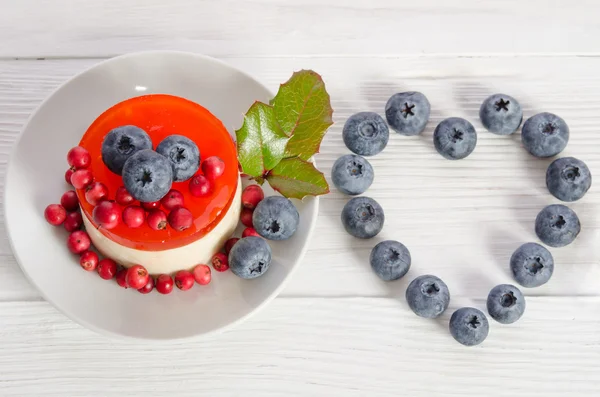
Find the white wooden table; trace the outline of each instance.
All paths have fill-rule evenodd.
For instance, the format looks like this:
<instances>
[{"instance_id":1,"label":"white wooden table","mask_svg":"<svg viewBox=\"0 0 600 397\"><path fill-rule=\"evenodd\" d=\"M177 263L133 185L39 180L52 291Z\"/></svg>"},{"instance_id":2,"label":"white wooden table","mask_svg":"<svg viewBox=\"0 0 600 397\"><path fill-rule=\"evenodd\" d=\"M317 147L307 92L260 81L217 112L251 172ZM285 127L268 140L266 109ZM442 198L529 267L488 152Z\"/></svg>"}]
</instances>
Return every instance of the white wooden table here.
<instances>
[{"instance_id":1,"label":"white wooden table","mask_svg":"<svg viewBox=\"0 0 600 397\"><path fill-rule=\"evenodd\" d=\"M323 145L319 163L328 174L333 161L346 151L341 139L341 128L348 115L361 110L382 111L386 100L393 92L412 89L424 92L432 102L432 117L423 137L407 138L394 134L386 151L372 159L377 179L368 194L380 201L388 220L381 237L402 240L412 251L413 266L406 279L387 284L379 281L369 269L367 258L374 241L357 241L344 234L338 215L346 198L336 191L323 199L316 234L301 267L283 293L265 309L234 330L193 343L165 345L139 345L107 339L77 325L46 303L25 279L11 253L3 221L0 231L0 396L354 396L596 396L600 393L600 189L596 183L582 201L572 205L582 219L583 232L570 247L551 250L557 263L553 279L543 287L525 290L528 308L522 320L510 327L493 323L488 340L477 348L460 347L446 332L450 312L464 304L484 308L486 294L496 283L511 282L507 264L511 253L520 243L537 240L532 230L534 217L544 205L556 202L545 190L544 175L548 161L531 158L521 147L519 136L498 137L484 131L477 117L479 104L487 95L501 90L520 99L527 117L542 110L560 114L571 126L571 140L565 153L583 159L600 179L600 3L595 0L567 1L326 0L196 0L54 0L0 0L0 173L5 174L10 148L31 112L63 81L101 60L125 52L152 49L179 49L213 55L249 72L273 89L296 69L311 68L322 74L332 97L335 122ZM440 321L424 321L411 313L402 297L409 280L427 272L445 279L452 292L451 307ZM478 128L479 142L474 154L462 162L447 162L434 152L431 137L434 126L447 116L467 117Z\"/></svg>"}]
</instances>

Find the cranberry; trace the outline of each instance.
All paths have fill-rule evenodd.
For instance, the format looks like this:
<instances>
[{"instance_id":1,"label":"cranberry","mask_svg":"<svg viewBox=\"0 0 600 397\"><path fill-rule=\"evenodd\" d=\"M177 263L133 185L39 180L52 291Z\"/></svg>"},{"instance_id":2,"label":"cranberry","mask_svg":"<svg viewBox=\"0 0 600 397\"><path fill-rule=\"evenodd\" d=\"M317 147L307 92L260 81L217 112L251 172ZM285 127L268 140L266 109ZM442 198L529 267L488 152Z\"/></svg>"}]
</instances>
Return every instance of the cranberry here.
<instances>
[{"instance_id":1,"label":"cranberry","mask_svg":"<svg viewBox=\"0 0 600 397\"><path fill-rule=\"evenodd\" d=\"M176 287L183 291L189 290L194 284L195 279L192 273L186 270L181 270L176 273L174 278Z\"/></svg>"},{"instance_id":2,"label":"cranberry","mask_svg":"<svg viewBox=\"0 0 600 397\"><path fill-rule=\"evenodd\" d=\"M96 269L98 265L99 259L99 258L98 254L93 251L87 251L83 252L80 257L80 265L84 270L88 271L92 271Z\"/></svg>"},{"instance_id":3,"label":"cranberry","mask_svg":"<svg viewBox=\"0 0 600 397\"><path fill-rule=\"evenodd\" d=\"M69 165L73 168L77 169L88 168L91 162L91 157L89 152L84 148L80 146L76 146L70 150L67 155L67 161Z\"/></svg>"},{"instance_id":4,"label":"cranberry","mask_svg":"<svg viewBox=\"0 0 600 397\"><path fill-rule=\"evenodd\" d=\"M134 205L130 205L124 209L122 214L122 218L125 224L130 228L135 228L139 227L144 223L145 219L146 213L142 207Z\"/></svg>"},{"instance_id":5,"label":"cranberry","mask_svg":"<svg viewBox=\"0 0 600 397\"><path fill-rule=\"evenodd\" d=\"M73 176L74 170L70 168L65 172L65 181L70 185L72 185L71 180L72 174Z\"/></svg>"},{"instance_id":6,"label":"cranberry","mask_svg":"<svg viewBox=\"0 0 600 397\"><path fill-rule=\"evenodd\" d=\"M79 229L80 229L83 224L82 214L78 211L74 212L72 212L67 214L65 221L63 224L64 227L67 232L73 232Z\"/></svg>"},{"instance_id":7,"label":"cranberry","mask_svg":"<svg viewBox=\"0 0 600 397\"><path fill-rule=\"evenodd\" d=\"M182 231L189 228L193 222L193 216L191 212L187 208L183 207L178 207L171 211L168 217L168 221L172 228L176 230Z\"/></svg>"},{"instance_id":8,"label":"cranberry","mask_svg":"<svg viewBox=\"0 0 600 397\"><path fill-rule=\"evenodd\" d=\"M170 294L173 289L173 280L170 275L164 274L162 274L157 277L155 285L157 291L162 294Z\"/></svg>"},{"instance_id":9,"label":"cranberry","mask_svg":"<svg viewBox=\"0 0 600 397\"><path fill-rule=\"evenodd\" d=\"M184 205L184 197L181 192L172 188L161 200L161 204L166 210L170 211L176 208Z\"/></svg>"},{"instance_id":10,"label":"cranberry","mask_svg":"<svg viewBox=\"0 0 600 397\"><path fill-rule=\"evenodd\" d=\"M195 266L192 272L195 280L198 284L202 285L206 285L210 283L211 279L211 271L209 266L202 264L198 264L200 265Z\"/></svg>"},{"instance_id":11,"label":"cranberry","mask_svg":"<svg viewBox=\"0 0 600 397\"><path fill-rule=\"evenodd\" d=\"M127 190L124 186L122 186L118 188L116 192L115 201L119 204L123 206L126 206L133 203L135 201L133 197Z\"/></svg>"},{"instance_id":12,"label":"cranberry","mask_svg":"<svg viewBox=\"0 0 600 397\"><path fill-rule=\"evenodd\" d=\"M243 208L240 215L240 220L243 225L247 227L252 227L253 225L252 220L253 214L253 210L247 208Z\"/></svg>"},{"instance_id":13,"label":"cranberry","mask_svg":"<svg viewBox=\"0 0 600 397\"><path fill-rule=\"evenodd\" d=\"M149 211L154 209L158 209L159 208L161 204L160 201L155 201L157 202L142 202L141 205L144 209Z\"/></svg>"},{"instance_id":14,"label":"cranberry","mask_svg":"<svg viewBox=\"0 0 600 397\"><path fill-rule=\"evenodd\" d=\"M261 237L253 227L247 227L242 233L242 238L253 236L257 237Z\"/></svg>"},{"instance_id":15,"label":"cranberry","mask_svg":"<svg viewBox=\"0 0 600 397\"><path fill-rule=\"evenodd\" d=\"M135 289L139 289L143 287L147 284L150 277L147 270L141 265L135 265L130 267L127 272L126 279L128 286Z\"/></svg>"},{"instance_id":16,"label":"cranberry","mask_svg":"<svg viewBox=\"0 0 600 397\"><path fill-rule=\"evenodd\" d=\"M221 176L224 172L225 164L222 159L216 156L211 156L204 160L201 165L202 171L205 177L210 180L214 180Z\"/></svg>"},{"instance_id":17,"label":"cranberry","mask_svg":"<svg viewBox=\"0 0 600 397\"><path fill-rule=\"evenodd\" d=\"M62 206L64 207L66 211L74 211L78 209L79 207L79 201L76 192L73 190L69 190L63 194L60 201Z\"/></svg>"},{"instance_id":18,"label":"cranberry","mask_svg":"<svg viewBox=\"0 0 600 397\"><path fill-rule=\"evenodd\" d=\"M239 238L231 238L227 240L224 247L226 254L230 254L229 253L233 247L239 240Z\"/></svg>"},{"instance_id":19,"label":"cranberry","mask_svg":"<svg viewBox=\"0 0 600 397\"><path fill-rule=\"evenodd\" d=\"M249 185L243 190L242 195L242 203L245 208L254 209L258 204L258 203L264 199L264 193L262 189L259 185Z\"/></svg>"},{"instance_id":20,"label":"cranberry","mask_svg":"<svg viewBox=\"0 0 600 397\"><path fill-rule=\"evenodd\" d=\"M71 184L77 189L82 189L88 186L93 180L93 176L92 172L88 169L81 169L74 171L71 177Z\"/></svg>"},{"instance_id":21,"label":"cranberry","mask_svg":"<svg viewBox=\"0 0 600 397\"><path fill-rule=\"evenodd\" d=\"M117 265L115 261L109 258L105 258L98 263L97 271L101 278L108 280L113 278L117 272Z\"/></svg>"},{"instance_id":22,"label":"cranberry","mask_svg":"<svg viewBox=\"0 0 600 397\"><path fill-rule=\"evenodd\" d=\"M218 252L212 257L211 261L213 268L219 272L223 272L228 270L229 268L228 261L228 257L224 253Z\"/></svg>"},{"instance_id":23,"label":"cranberry","mask_svg":"<svg viewBox=\"0 0 600 397\"><path fill-rule=\"evenodd\" d=\"M98 226L108 230L112 229L118 225L121 217L121 211L120 207L116 202L112 201L105 200L100 202L93 210L92 215L94 220L98 225Z\"/></svg>"},{"instance_id":24,"label":"cranberry","mask_svg":"<svg viewBox=\"0 0 600 397\"><path fill-rule=\"evenodd\" d=\"M128 271L128 269L126 268L122 268L117 271L116 276L116 280L117 284L123 288L127 289L129 287L126 279Z\"/></svg>"},{"instance_id":25,"label":"cranberry","mask_svg":"<svg viewBox=\"0 0 600 397\"><path fill-rule=\"evenodd\" d=\"M196 175L190 180L189 187L190 192L193 196L198 197L205 197L210 195L212 191L212 185L210 181L206 177L202 175Z\"/></svg>"},{"instance_id":26,"label":"cranberry","mask_svg":"<svg viewBox=\"0 0 600 397\"><path fill-rule=\"evenodd\" d=\"M67 213L64 207L58 204L51 204L46 207L44 212L44 216L47 222L55 226L59 226L65 221Z\"/></svg>"},{"instance_id":27,"label":"cranberry","mask_svg":"<svg viewBox=\"0 0 600 397\"><path fill-rule=\"evenodd\" d=\"M163 211L159 209L154 209L156 210L151 210L148 214L147 219L146 219L149 226L154 230L162 230L166 229L167 225L167 215Z\"/></svg>"},{"instance_id":28,"label":"cranberry","mask_svg":"<svg viewBox=\"0 0 600 397\"><path fill-rule=\"evenodd\" d=\"M91 245L91 241L88 235L85 231L73 231L69 236L67 241L67 245L70 251L75 254L80 254L89 249Z\"/></svg>"},{"instance_id":29,"label":"cranberry","mask_svg":"<svg viewBox=\"0 0 600 397\"><path fill-rule=\"evenodd\" d=\"M86 187L85 196L87 202L92 205L95 206L102 201L108 199L108 193L109 195L108 189L103 183L99 182L94 182Z\"/></svg>"},{"instance_id":30,"label":"cranberry","mask_svg":"<svg viewBox=\"0 0 600 397\"><path fill-rule=\"evenodd\" d=\"M148 281L145 286L137 290L141 293L143 294L147 294L151 292L154 289L155 283L154 279L151 277L149 277Z\"/></svg>"}]
</instances>

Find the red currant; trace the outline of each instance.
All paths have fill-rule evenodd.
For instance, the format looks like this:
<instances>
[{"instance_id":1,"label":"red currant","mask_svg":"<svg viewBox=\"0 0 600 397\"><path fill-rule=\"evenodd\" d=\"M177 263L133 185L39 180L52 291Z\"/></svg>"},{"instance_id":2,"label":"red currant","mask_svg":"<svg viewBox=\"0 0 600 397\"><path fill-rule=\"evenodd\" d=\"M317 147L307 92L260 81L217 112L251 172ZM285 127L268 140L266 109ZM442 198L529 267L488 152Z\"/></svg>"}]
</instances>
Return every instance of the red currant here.
<instances>
[{"instance_id":1,"label":"red currant","mask_svg":"<svg viewBox=\"0 0 600 397\"><path fill-rule=\"evenodd\" d=\"M201 165L202 171L205 177L210 180L214 180L221 176L224 172L225 164L223 160L217 156L211 156L204 160Z\"/></svg>"},{"instance_id":2,"label":"red currant","mask_svg":"<svg viewBox=\"0 0 600 397\"><path fill-rule=\"evenodd\" d=\"M219 272L224 272L228 270L229 268L228 262L228 258L226 254L219 252L217 252L212 258L211 262L213 266L213 268Z\"/></svg>"},{"instance_id":3,"label":"red currant","mask_svg":"<svg viewBox=\"0 0 600 397\"><path fill-rule=\"evenodd\" d=\"M99 182L94 182L86 187L85 196L87 202L92 205L95 206L102 201L108 199L108 193L109 195L108 188L103 183Z\"/></svg>"},{"instance_id":4,"label":"red currant","mask_svg":"<svg viewBox=\"0 0 600 397\"><path fill-rule=\"evenodd\" d=\"M55 226L59 226L65 221L67 213L64 207L58 204L51 204L46 207L44 212L44 216L47 222Z\"/></svg>"},{"instance_id":5,"label":"red currant","mask_svg":"<svg viewBox=\"0 0 600 397\"><path fill-rule=\"evenodd\" d=\"M77 189L82 189L88 186L93 180L93 176L92 172L88 169L80 169L75 171L74 171L71 177L71 184Z\"/></svg>"},{"instance_id":6,"label":"red currant","mask_svg":"<svg viewBox=\"0 0 600 397\"><path fill-rule=\"evenodd\" d=\"M65 172L65 181L70 185L72 185L71 180L72 174L73 176L74 170L70 168Z\"/></svg>"},{"instance_id":7,"label":"red currant","mask_svg":"<svg viewBox=\"0 0 600 397\"><path fill-rule=\"evenodd\" d=\"M242 195L242 203L244 207L253 210L258 204L258 203L264 199L264 193L262 189L259 185L249 185L243 190Z\"/></svg>"},{"instance_id":8,"label":"red currant","mask_svg":"<svg viewBox=\"0 0 600 397\"><path fill-rule=\"evenodd\" d=\"M90 250L83 252L80 257L80 265L84 270L88 271L92 271L96 269L98 265L99 261L99 259L98 254L93 251L88 251Z\"/></svg>"},{"instance_id":9,"label":"red currant","mask_svg":"<svg viewBox=\"0 0 600 397\"><path fill-rule=\"evenodd\" d=\"M253 227L247 227L242 233L242 238L253 236L257 237L261 237Z\"/></svg>"},{"instance_id":10,"label":"red currant","mask_svg":"<svg viewBox=\"0 0 600 397\"><path fill-rule=\"evenodd\" d=\"M132 228L136 228L141 226L145 222L146 213L142 207L134 205L130 205L123 210L122 217L124 222L128 227Z\"/></svg>"},{"instance_id":11,"label":"red currant","mask_svg":"<svg viewBox=\"0 0 600 397\"><path fill-rule=\"evenodd\" d=\"M177 288L183 291L189 290L194 284L194 277L191 272L185 270L181 270L176 273L174 278L175 284Z\"/></svg>"},{"instance_id":12,"label":"red currant","mask_svg":"<svg viewBox=\"0 0 600 397\"><path fill-rule=\"evenodd\" d=\"M79 231L79 230L71 233L68 238L67 245L70 251L75 254L80 254L89 249L91 245L91 241L88 235L85 231Z\"/></svg>"},{"instance_id":13,"label":"red currant","mask_svg":"<svg viewBox=\"0 0 600 397\"><path fill-rule=\"evenodd\" d=\"M135 201L133 197L127 190L124 186L122 186L117 189L115 197L115 201L119 204L123 206L126 206L133 203Z\"/></svg>"},{"instance_id":14,"label":"red currant","mask_svg":"<svg viewBox=\"0 0 600 397\"><path fill-rule=\"evenodd\" d=\"M170 211L176 208L184 205L184 197L182 193L177 190L171 189L161 200L161 204L166 210Z\"/></svg>"},{"instance_id":15,"label":"red currant","mask_svg":"<svg viewBox=\"0 0 600 397\"><path fill-rule=\"evenodd\" d=\"M150 277L147 270L141 265L134 265L128 269L126 278L128 286L135 289L139 289L143 287L147 284Z\"/></svg>"},{"instance_id":16,"label":"red currant","mask_svg":"<svg viewBox=\"0 0 600 397\"><path fill-rule=\"evenodd\" d=\"M149 226L154 230L162 230L166 229L167 225L167 216L161 209L150 210L146 219Z\"/></svg>"},{"instance_id":17,"label":"red currant","mask_svg":"<svg viewBox=\"0 0 600 397\"><path fill-rule=\"evenodd\" d=\"M147 294L151 292L154 288L155 286L155 282L153 278L151 277L149 277L148 281L145 286L137 290L141 293L143 294Z\"/></svg>"},{"instance_id":18,"label":"red currant","mask_svg":"<svg viewBox=\"0 0 600 397\"><path fill-rule=\"evenodd\" d=\"M193 222L193 216L191 212L187 208L183 207L177 207L169 213L168 221L172 228L176 230L182 231L189 228Z\"/></svg>"},{"instance_id":19,"label":"red currant","mask_svg":"<svg viewBox=\"0 0 600 397\"><path fill-rule=\"evenodd\" d=\"M117 271L116 276L116 281L118 285L125 289L129 288L126 278L127 277L128 269L126 268L122 268Z\"/></svg>"},{"instance_id":20,"label":"red currant","mask_svg":"<svg viewBox=\"0 0 600 397\"><path fill-rule=\"evenodd\" d=\"M150 210L159 208L161 204L160 201L155 201L157 202L142 202L141 205L144 209L149 211Z\"/></svg>"},{"instance_id":21,"label":"red currant","mask_svg":"<svg viewBox=\"0 0 600 397\"><path fill-rule=\"evenodd\" d=\"M253 215L253 210L246 208L242 208L240 216L240 220L243 225L247 227L252 227L253 225L252 219Z\"/></svg>"},{"instance_id":22,"label":"red currant","mask_svg":"<svg viewBox=\"0 0 600 397\"><path fill-rule=\"evenodd\" d=\"M198 197L206 197L210 195L212 191L212 185L210 181L206 177L202 175L196 175L190 180L189 187L190 192L193 196Z\"/></svg>"},{"instance_id":23,"label":"red currant","mask_svg":"<svg viewBox=\"0 0 600 397\"><path fill-rule=\"evenodd\" d=\"M67 155L67 161L70 166L76 169L88 168L91 162L91 157L89 152L84 148L80 146L76 146L70 150Z\"/></svg>"},{"instance_id":24,"label":"red currant","mask_svg":"<svg viewBox=\"0 0 600 397\"><path fill-rule=\"evenodd\" d=\"M117 265L115 261L106 257L99 262L97 267L97 271L101 278L108 280L113 278L117 272Z\"/></svg>"},{"instance_id":25,"label":"red currant","mask_svg":"<svg viewBox=\"0 0 600 397\"><path fill-rule=\"evenodd\" d=\"M211 279L211 271L209 266L202 264L198 264L200 265L195 266L192 272L195 280L198 284L202 285L206 285L210 283Z\"/></svg>"},{"instance_id":26,"label":"red currant","mask_svg":"<svg viewBox=\"0 0 600 397\"><path fill-rule=\"evenodd\" d=\"M83 224L82 214L78 211L74 212L68 213L64 222L63 225L66 231L70 233L80 229Z\"/></svg>"},{"instance_id":27,"label":"red currant","mask_svg":"<svg viewBox=\"0 0 600 397\"><path fill-rule=\"evenodd\" d=\"M158 292L162 294L168 294L172 292L173 288L173 280L170 275L164 274L162 274L157 277L155 284L155 287Z\"/></svg>"},{"instance_id":28,"label":"red currant","mask_svg":"<svg viewBox=\"0 0 600 397\"><path fill-rule=\"evenodd\" d=\"M92 215L94 220L98 225L98 226L108 230L112 229L118 225L120 221L121 217L121 211L120 207L116 202L112 201L105 200L100 202L93 210Z\"/></svg>"},{"instance_id":29,"label":"red currant","mask_svg":"<svg viewBox=\"0 0 600 397\"><path fill-rule=\"evenodd\" d=\"M64 207L66 211L74 211L78 209L79 207L79 201L76 192L73 190L69 190L63 194L60 201L62 206Z\"/></svg>"},{"instance_id":30,"label":"red currant","mask_svg":"<svg viewBox=\"0 0 600 397\"><path fill-rule=\"evenodd\" d=\"M227 240L224 247L225 251L226 254L230 254L229 253L233 247L239 240L239 238L231 238Z\"/></svg>"}]
</instances>

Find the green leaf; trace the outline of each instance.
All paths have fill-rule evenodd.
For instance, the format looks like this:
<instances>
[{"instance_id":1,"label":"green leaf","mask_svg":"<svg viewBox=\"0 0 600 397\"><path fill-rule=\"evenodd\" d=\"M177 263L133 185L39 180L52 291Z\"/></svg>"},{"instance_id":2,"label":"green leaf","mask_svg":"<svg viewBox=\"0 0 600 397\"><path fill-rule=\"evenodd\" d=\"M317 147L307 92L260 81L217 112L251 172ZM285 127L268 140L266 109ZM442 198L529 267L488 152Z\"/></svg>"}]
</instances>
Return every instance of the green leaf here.
<instances>
[{"instance_id":1,"label":"green leaf","mask_svg":"<svg viewBox=\"0 0 600 397\"><path fill-rule=\"evenodd\" d=\"M316 196L329 193L329 186L323 174L314 167L313 163L305 161L297 157L283 159L271 172L267 174L266 179L274 190L279 191L284 197L301 199L308 195Z\"/></svg>"},{"instance_id":2,"label":"green leaf","mask_svg":"<svg viewBox=\"0 0 600 397\"><path fill-rule=\"evenodd\" d=\"M259 102L255 102L246 113L242 127L236 131L238 158L244 173L256 178L262 177L268 171L274 168L281 160L284 156L286 145L289 138L281 128L276 119L273 107Z\"/></svg>"},{"instance_id":3,"label":"green leaf","mask_svg":"<svg viewBox=\"0 0 600 397\"><path fill-rule=\"evenodd\" d=\"M278 93L270 102L274 109L275 116L281 128L290 139L287 145L285 157L291 157L298 156L306 161L318 152L323 138L328 128L333 124L332 117L333 111L330 102L330 97L326 90L325 85L320 75L310 70L302 70L294 73L288 81L280 86Z\"/></svg>"}]
</instances>

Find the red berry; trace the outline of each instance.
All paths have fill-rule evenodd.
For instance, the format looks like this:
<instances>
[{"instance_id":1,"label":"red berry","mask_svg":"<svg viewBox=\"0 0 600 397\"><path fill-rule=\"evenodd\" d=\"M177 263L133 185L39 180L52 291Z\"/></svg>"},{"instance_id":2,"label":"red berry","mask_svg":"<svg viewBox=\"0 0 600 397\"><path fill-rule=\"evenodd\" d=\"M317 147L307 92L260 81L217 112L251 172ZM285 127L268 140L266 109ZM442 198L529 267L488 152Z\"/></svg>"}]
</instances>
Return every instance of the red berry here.
<instances>
[{"instance_id":1,"label":"red berry","mask_svg":"<svg viewBox=\"0 0 600 397\"><path fill-rule=\"evenodd\" d=\"M242 236L242 238L248 237L252 236L261 237L253 227L248 227L243 231Z\"/></svg>"},{"instance_id":2,"label":"red berry","mask_svg":"<svg viewBox=\"0 0 600 397\"><path fill-rule=\"evenodd\" d=\"M172 228L176 230L182 231L188 228L192 225L193 221L193 216L191 212L187 208L183 207L178 207L171 211L168 217L168 221Z\"/></svg>"},{"instance_id":3,"label":"red berry","mask_svg":"<svg viewBox=\"0 0 600 397\"><path fill-rule=\"evenodd\" d=\"M117 265L115 261L109 258L105 258L98 263L97 271L101 278L108 280L113 278L117 272Z\"/></svg>"},{"instance_id":4,"label":"red berry","mask_svg":"<svg viewBox=\"0 0 600 397\"><path fill-rule=\"evenodd\" d=\"M74 212L72 212L67 214L65 221L63 224L64 227L67 232L73 232L79 229L80 229L83 224L82 214L78 211Z\"/></svg>"},{"instance_id":5,"label":"red berry","mask_svg":"<svg viewBox=\"0 0 600 397\"><path fill-rule=\"evenodd\" d=\"M258 203L264 199L264 193L262 189L259 185L249 185L243 190L242 195L242 203L245 208L254 209L258 204Z\"/></svg>"},{"instance_id":6,"label":"red berry","mask_svg":"<svg viewBox=\"0 0 600 397\"><path fill-rule=\"evenodd\" d=\"M82 189L86 187L93 182L93 176L92 172L88 169L80 169L73 172L71 179L71 184L77 189Z\"/></svg>"},{"instance_id":7,"label":"red berry","mask_svg":"<svg viewBox=\"0 0 600 397\"><path fill-rule=\"evenodd\" d=\"M151 277L149 277L147 284L143 287L137 290L141 293L143 294L147 294L151 292L154 289L155 283L154 279Z\"/></svg>"},{"instance_id":8,"label":"red berry","mask_svg":"<svg viewBox=\"0 0 600 397\"><path fill-rule=\"evenodd\" d=\"M219 272L223 272L228 270L229 268L228 261L228 257L224 253L218 252L212 257L212 258L211 262L213 266L213 268Z\"/></svg>"},{"instance_id":9,"label":"red berry","mask_svg":"<svg viewBox=\"0 0 600 397\"><path fill-rule=\"evenodd\" d=\"M98 256L94 251L88 251L90 250L83 252L80 257L80 265L84 270L88 271L92 271L96 269L98 265L99 261L99 257Z\"/></svg>"},{"instance_id":10,"label":"red berry","mask_svg":"<svg viewBox=\"0 0 600 397\"><path fill-rule=\"evenodd\" d=\"M170 211L176 208L184 205L184 197L181 192L172 188L161 200L161 204L166 210Z\"/></svg>"},{"instance_id":11,"label":"red berry","mask_svg":"<svg viewBox=\"0 0 600 397\"><path fill-rule=\"evenodd\" d=\"M161 209L150 210L146 219L149 226L154 230L162 230L166 229L167 225L167 216Z\"/></svg>"},{"instance_id":12,"label":"red berry","mask_svg":"<svg viewBox=\"0 0 600 397\"><path fill-rule=\"evenodd\" d=\"M70 166L76 169L88 168L91 162L91 157L89 152L84 148L80 146L76 146L70 150L67 155L67 161Z\"/></svg>"},{"instance_id":13,"label":"red berry","mask_svg":"<svg viewBox=\"0 0 600 397\"><path fill-rule=\"evenodd\" d=\"M128 268L122 268L117 271L116 276L116 280L117 284L123 288L127 289L129 287L126 278L128 272Z\"/></svg>"},{"instance_id":14,"label":"red berry","mask_svg":"<svg viewBox=\"0 0 600 397\"><path fill-rule=\"evenodd\" d=\"M161 204L160 201L155 201L157 202L142 202L141 205L144 209L149 211L153 209L157 209L159 208Z\"/></svg>"},{"instance_id":15,"label":"red berry","mask_svg":"<svg viewBox=\"0 0 600 397\"><path fill-rule=\"evenodd\" d=\"M189 187L190 192L193 196L198 197L205 197L210 195L212 191L212 185L210 181L206 177L202 175L196 175L190 180Z\"/></svg>"},{"instance_id":16,"label":"red berry","mask_svg":"<svg viewBox=\"0 0 600 397\"><path fill-rule=\"evenodd\" d=\"M193 275L196 282L201 285L206 285L210 283L211 279L211 271L209 266L202 264L198 264L200 265L195 266L193 270Z\"/></svg>"},{"instance_id":17,"label":"red berry","mask_svg":"<svg viewBox=\"0 0 600 397\"><path fill-rule=\"evenodd\" d=\"M240 216L240 220L243 225L247 227L251 227L253 226L252 219L253 214L253 210L246 208L242 208Z\"/></svg>"},{"instance_id":18,"label":"red berry","mask_svg":"<svg viewBox=\"0 0 600 397\"><path fill-rule=\"evenodd\" d=\"M184 291L189 290L194 284L194 277L191 272L190 272L186 270L181 270L176 273L174 278L176 287L181 290Z\"/></svg>"},{"instance_id":19,"label":"red berry","mask_svg":"<svg viewBox=\"0 0 600 397\"><path fill-rule=\"evenodd\" d=\"M75 254L80 254L89 249L91 245L91 241L88 235L85 231L73 231L69 236L67 241L67 245L70 251Z\"/></svg>"},{"instance_id":20,"label":"red berry","mask_svg":"<svg viewBox=\"0 0 600 397\"><path fill-rule=\"evenodd\" d=\"M147 284L150 277L147 270L141 265L134 265L128 269L126 277L127 284L128 286L137 290L143 287Z\"/></svg>"},{"instance_id":21,"label":"red berry","mask_svg":"<svg viewBox=\"0 0 600 397\"><path fill-rule=\"evenodd\" d=\"M145 222L146 213L142 207L133 205L127 207L123 210L122 217L125 224L130 228L136 228L141 226Z\"/></svg>"},{"instance_id":22,"label":"red berry","mask_svg":"<svg viewBox=\"0 0 600 397\"><path fill-rule=\"evenodd\" d=\"M205 177L210 180L214 180L221 176L224 172L225 164L222 159L217 156L211 156L204 160L201 165L202 171Z\"/></svg>"},{"instance_id":23,"label":"red berry","mask_svg":"<svg viewBox=\"0 0 600 397\"><path fill-rule=\"evenodd\" d=\"M76 192L73 190L69 190L63 194L60 201L62 206L64 207L66 211L74 211L78 209L79 207L79 201Z\"/></svg>"},{"instance_id":24,"label":"red berry","mask_svg":"<svg viewBox=\"0 0 600 397\"><path fill-rule=\"evenodd\" d=\"M73 176L74 170L70 168L65 172L65 181L70 185L72 185L71 180L72 174Z\"/></svg>"},{"instance_id":25,"label":"red berry","mask_svg":"<svg viewBox=\"0 0 600 397\"><path fill-rule=\"evenodd\" d=\"M98 205L102 201L108 199L108 193L109 195L108 189L103 183L99 182L94 182L86 187L85 195L86 201L90 204L94 206Z\"/></svg>"},{"instance_id":26,"label":"red berry","mask_svg":"<svg viewBox=\"0 0 600 397\"><path fill-rule=\"evenodd\" d=\"M162 274L158 276L156 280L155 287L158 292L162 294L170 294L173 289L173 280L170 275L164 274Z\"/></svg>"},{"instance_id":27,"label":"red berry","mask_svg":"<svg viewBox=\"0 0 600 397\"><path fill-rule=\"evenodd\" d=\"M121 218L121 211L120 207L116 202L112 201L105 200L100 202L93 210L92 215L94 220L98 225L98 226L108 230L112 229L118 225Z\"/></svg>"},{"instance_id":28,"label":"red berry","mask_svg":"<svg viewBox=\"0 0 600 397\"><path fill-rule=\"evenodd\" d=\"M227 240L224 247L226 254L230 254L229 253L233 247L239 240L239 238L231 238Z\"/></svg>"},{"instance_id":29,"label":"red berry","mask_svg":"<svg viewBox=\"0 0 600 397\"><path fill-rule=\"evenodd\" d=\"M127 206L135 201L133 197L127 190L124 186L122 186L117 189L115 197L115 201L119 204L123 206Z\"/></svg>"},{"instance_id":30,"label":"red berry","mask_svg":"<svg viewBox=\"0 0 600 397\"><path fill-rule=\"evenodd\" d=\"M58 204L51 204L46 207L44 212L44 216L47 222L54 226L58 226L62 224L65 220L67 215L66 211L64 207Z\"/></svg>"}]
</instances>

